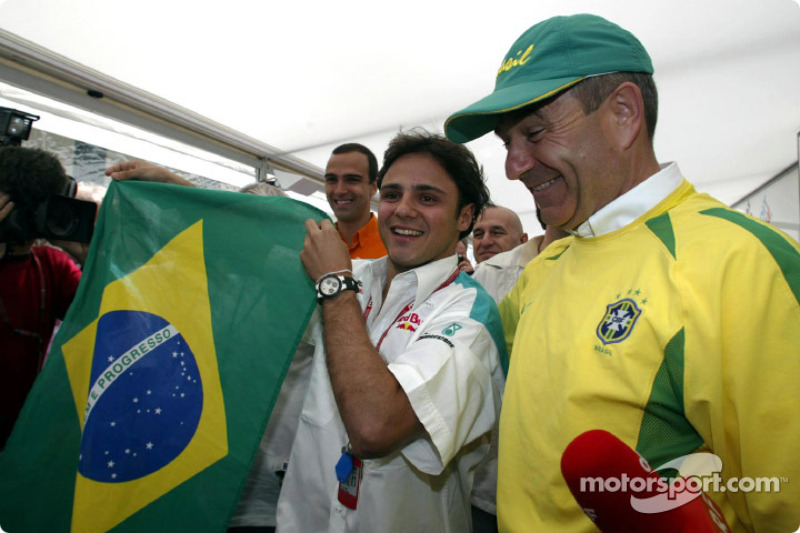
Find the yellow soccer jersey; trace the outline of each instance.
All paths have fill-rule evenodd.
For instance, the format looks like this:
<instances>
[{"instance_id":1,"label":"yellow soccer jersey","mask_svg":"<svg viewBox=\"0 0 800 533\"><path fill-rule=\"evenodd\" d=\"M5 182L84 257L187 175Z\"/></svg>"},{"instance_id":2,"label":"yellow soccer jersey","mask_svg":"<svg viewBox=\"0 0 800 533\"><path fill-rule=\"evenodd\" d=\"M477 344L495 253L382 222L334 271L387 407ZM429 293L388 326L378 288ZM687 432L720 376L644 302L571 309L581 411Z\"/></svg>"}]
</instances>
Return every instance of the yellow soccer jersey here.
<instances>
[{"instance_id":1,"label":"yellow soccer jersey","mask_svg":"<svg viewBox=\"0 0 800 533\"><path fill-rule=\"evenodd\" d=\"M699 195L686 181L647 214L619 230L594 238L570 238L535 258L500 307L508 339L514 342L501 418L498 490L498 514L502 531L522 533L532 531L588 532L596 530L574 500L560 473L561 454L572 439L587 430L607 429L645 457L654 467L698 450L709 451L722 458L722 479L777 478L777 491L710 491L734 531L794 531L800 522L800 264L798 244L770 226L729 208L705 195Z\"/></svg>"}]
</instances>

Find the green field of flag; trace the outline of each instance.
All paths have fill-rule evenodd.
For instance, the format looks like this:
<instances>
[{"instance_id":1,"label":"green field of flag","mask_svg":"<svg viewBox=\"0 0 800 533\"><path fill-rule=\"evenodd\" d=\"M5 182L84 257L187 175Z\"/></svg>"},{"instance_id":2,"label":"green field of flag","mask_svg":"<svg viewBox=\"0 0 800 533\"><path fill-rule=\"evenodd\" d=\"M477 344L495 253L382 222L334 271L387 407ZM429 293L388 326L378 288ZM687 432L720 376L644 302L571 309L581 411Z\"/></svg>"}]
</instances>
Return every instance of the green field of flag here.
<instances>
[{"instance_id":1,"label":"green field of flag","mask_svg":"<svg viewBox=\"0 0 800 533\"><path fill-rule=\"evenodd\" d=\"M79 290L0 459L0 527L10 533L49 532L160 531L225 532L288 366L316 303L313 286L299 261L308 217L319 221L327 215L307 204L289 199L140 182L113 182L104 200Z\"/></svg>"}]
</instances>

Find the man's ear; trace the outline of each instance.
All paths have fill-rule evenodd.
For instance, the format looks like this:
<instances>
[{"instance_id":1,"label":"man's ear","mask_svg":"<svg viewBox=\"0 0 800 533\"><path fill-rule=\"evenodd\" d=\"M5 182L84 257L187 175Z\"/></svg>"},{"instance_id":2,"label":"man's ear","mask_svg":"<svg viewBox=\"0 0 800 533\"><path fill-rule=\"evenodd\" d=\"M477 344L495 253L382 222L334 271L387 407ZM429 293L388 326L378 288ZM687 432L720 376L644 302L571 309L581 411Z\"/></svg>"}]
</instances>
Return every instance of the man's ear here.
<instances>
[{"instance_id":1,"label":"man's ear","mask_svg":"<svg viewBox=\"0 0 800 533\"><path fill-rule=\"evenodd\" d=\"M529 237L527 233L525 232L523 232L520 237L520 244L522 244L528 241L529 239Z\"/></svg>"},{"instance_id":2,"label":"man's ear","mask_svg":"<svg viewBox=\"0 0 800 533\"><path fill-rule=\"evenodd\" d=\"M377 193L378 191L378 182L377 178L371 182L370 185L370 198L374 197Z\"/></svg>"},{"instance_id":3,"label":"man's ear","mask_svg":"<svg viewBox=\"0 0 800 533\"><path fill-rule=\"evenodd\" d=\"M462 207L458 217L458 228L460 232L466 231L469 228L473 221L473 216L475 207L473 203L469 203Z\"/></svg>"},{"instance_id":4,"label":"man's ear","mask_svg":"<svg viewBox=\"0 0 800 533\"><path fill-rule=\"evenodd\" d=\"M631 82L624 82L615 89L605 102L608 106L610 120L609 124L609 132L618 148L624 150L631 147L640 134L646 134L643 97L638 86Z\"/></svg>"}]
</instances>

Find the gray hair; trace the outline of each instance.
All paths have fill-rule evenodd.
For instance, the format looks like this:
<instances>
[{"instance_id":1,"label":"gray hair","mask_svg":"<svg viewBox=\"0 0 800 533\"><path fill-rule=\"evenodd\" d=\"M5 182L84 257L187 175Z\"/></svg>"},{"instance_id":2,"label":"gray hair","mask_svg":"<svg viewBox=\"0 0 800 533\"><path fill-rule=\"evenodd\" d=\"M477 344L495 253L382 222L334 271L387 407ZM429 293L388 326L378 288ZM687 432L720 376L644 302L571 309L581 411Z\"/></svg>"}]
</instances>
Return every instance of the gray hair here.
<instances>
[{"instance_id":1,"label":"gray hair","mask_svg":"<svg viewBox=\"0 0 800 533\"><path fill-rule=\"evenodd\" d=\"M274 196L289 197L284 191L272 184L264 182L254 182L241 187L240 192L245 193L266 196Z\"/></svg>"}]
</instances>

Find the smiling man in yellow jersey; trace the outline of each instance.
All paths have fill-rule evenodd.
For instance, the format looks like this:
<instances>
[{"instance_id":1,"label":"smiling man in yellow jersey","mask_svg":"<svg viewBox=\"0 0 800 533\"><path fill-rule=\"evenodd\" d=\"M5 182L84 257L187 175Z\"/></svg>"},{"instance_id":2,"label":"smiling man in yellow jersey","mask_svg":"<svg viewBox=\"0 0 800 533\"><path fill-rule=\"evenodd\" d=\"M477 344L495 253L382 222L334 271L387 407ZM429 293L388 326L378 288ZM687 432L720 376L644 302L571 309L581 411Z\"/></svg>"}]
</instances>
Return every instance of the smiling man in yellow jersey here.
<instances>
[{"instance_id":1,"label":"smiling man in yellow jersey","mask_svg":"<svg viewBox=\"0 0 800 533\"><path fill-rule=\"evenodd\" d=\"M574 235L553 244L527 266L519 282L499 307L514 344L501 418L497 503L501 532L551 531L588 532L597 530L572 497L559 469L565 446L581 433L597 428L612 432L656 467L701 450L720 457L722 481L768 478L779 481L770 491L710 491L733 531L795 531L800 523L800 386L800 251L797 243L769 225L731 209L707 195L698 194L674 163L659 164L652 146L658 108L652 63L643 46L631 33L593 14L551 18L528 29L513 45L502 62L493 93L449 118L444 128L451 139L464 143L494 130L507 147L506 174L529 188L546 224L566 229ZM698 98L714 92L698 90Z\"/></svg>"}]
</instances>

